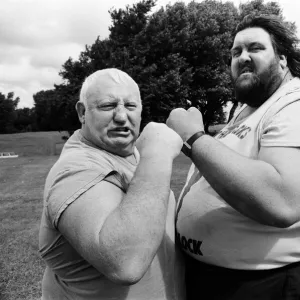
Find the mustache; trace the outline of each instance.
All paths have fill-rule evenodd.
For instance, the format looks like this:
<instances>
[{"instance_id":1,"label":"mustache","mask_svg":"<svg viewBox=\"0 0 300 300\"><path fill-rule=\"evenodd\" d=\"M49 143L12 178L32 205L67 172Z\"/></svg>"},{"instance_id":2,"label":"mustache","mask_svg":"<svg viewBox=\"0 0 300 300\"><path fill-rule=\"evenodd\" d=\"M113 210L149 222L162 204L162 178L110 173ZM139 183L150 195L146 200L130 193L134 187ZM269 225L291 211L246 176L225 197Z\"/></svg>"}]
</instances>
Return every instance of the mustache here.
<instances>
[{"instance_id":1,"label":"mustache","mask_svg":"<svg viewBox=\"0 0 300 300\"><path fill-rule=\"evenodd\" d=\"M239 76L244 73L249 72L254 72L254 66L251 64L247 63L245 64L241 64L238 69L238 74Z\"/></svg>"}]
</instances>

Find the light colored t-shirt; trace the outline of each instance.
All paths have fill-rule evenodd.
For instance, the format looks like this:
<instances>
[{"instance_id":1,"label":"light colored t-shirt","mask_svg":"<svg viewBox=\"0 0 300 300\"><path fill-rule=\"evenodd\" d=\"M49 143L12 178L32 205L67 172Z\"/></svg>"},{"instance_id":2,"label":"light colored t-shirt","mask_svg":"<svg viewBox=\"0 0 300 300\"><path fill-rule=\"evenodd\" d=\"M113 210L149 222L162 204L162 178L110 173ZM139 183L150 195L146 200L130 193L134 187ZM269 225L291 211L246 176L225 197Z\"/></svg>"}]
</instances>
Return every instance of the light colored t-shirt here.
<instances>
[{"instance_id":1,"label":"light colored t-shirt","mask_svg":"<svg viewBox=\"0 0 300 300\"><path fill-rule=\"evenodd\" d=\"M186 253L197 260L210 264L229 268L250 270L261 269L269 269L283 266L287 264L300 261L300 221L289 228L279 228L263 225L241 214L225 202L215 191L200 173L196 167L192 165L188 175L186 184L182 191L179 201L179 208L177 226L177 240ZM300 100L300 82L299 78L295 78L281 87L262 105L246 118L235 123L234 119L216 135L216 139L243 156L257 159L260 147L300 147Z\"/></svg>"},{"instance_id":2,"label":"light colored t-shirt","mask_svg":"<svg viewBox=\"0 0 300 300\"><path fill-rule=\"evenodd\" d=\"M184 271L180 256L175 247L174 221L175 203L173 193L171 193L167 219L165 236L147 272L139 282L130 286L117 285L109 280L84 259L80 255L59 232L57 227L60 216L72 202L76 200L89 189L103 180L107 180L121 189L126 193L129 184L135 171L139 157L136 148L134 154L137 162L133 164L124 158L94 147L83 138L80 131L76 131L66 144L59 159L49 172L46 182L44 196L44 207L40 230L39 245L40 253L47 265L44 275L42 285L43 300L53 299L92 300L110 299L131 300L149 299L158 300L184 300Z\"/></svg>"}]
</instances>

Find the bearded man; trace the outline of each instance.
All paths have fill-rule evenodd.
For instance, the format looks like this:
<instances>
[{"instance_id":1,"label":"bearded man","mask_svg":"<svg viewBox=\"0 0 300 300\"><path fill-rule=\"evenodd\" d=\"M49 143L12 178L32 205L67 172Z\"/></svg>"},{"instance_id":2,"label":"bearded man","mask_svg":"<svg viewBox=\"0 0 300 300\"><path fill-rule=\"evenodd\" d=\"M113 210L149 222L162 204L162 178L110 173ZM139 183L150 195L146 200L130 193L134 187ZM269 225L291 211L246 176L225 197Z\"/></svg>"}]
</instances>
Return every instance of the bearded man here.
<instances>
[{"instance_id":1,"label":"bearded man","mask_svg":"<svg viewBox=\"0 0 300 300\"><path fill-rule=\"evenodd\" d=\"M231 52L232 56L231 71L237 100L245 104L225 128L214 137L205 134L201 113L196 108L172 110L166 124L178 133L184 141L183 151L193 162L185 185L178 202L176 221L176 238L185 255L186 261L186 275L187 299L245 300L249 299L300 299L300 107L300 52L296 47L297 39L287 27L274 16L246 17L237 27Z\"/></svg>"}]
</instances>

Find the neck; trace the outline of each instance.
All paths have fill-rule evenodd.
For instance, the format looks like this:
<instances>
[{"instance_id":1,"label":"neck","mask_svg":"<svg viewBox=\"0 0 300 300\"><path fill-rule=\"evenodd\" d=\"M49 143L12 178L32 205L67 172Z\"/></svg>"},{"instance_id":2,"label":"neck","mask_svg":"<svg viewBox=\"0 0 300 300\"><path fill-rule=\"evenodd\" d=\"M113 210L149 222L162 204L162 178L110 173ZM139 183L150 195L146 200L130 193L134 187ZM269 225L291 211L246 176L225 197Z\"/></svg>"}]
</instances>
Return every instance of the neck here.
<instances>
[{"instance_id":1,"label":"neck","mask_svg":"<svg viewBox=\"0 0 300 300\"><path fill-rule=\"evenodd\" d=\"M130 154L130 155L125 157L127 161L128 161L132 164L137 164L137 162L138 162L136 157L134 153Z\"/></svg>"}]
</instances>

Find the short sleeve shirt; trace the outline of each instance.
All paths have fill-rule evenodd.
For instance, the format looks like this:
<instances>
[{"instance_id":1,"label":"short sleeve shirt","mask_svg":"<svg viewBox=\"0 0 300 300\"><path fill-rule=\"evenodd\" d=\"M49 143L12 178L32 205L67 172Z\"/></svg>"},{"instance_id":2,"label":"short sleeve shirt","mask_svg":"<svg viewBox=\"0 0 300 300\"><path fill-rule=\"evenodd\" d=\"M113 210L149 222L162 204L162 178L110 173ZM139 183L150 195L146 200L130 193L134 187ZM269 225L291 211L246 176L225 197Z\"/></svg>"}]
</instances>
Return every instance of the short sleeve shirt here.
<instances>
[{"instance_id":1,"label":"short sleeve shirt","mask_svg":"<svg viewBox=\"0 0 300 300\"><path fill-rule=\"evenodd\" d=\"M72 137L67 141L59 159L50 171L46 180L44 195L44 206L39 237L40 253L47 266L42 283L43 299L77 299L81 300L120 299L155 299L164 300L183 299L184 291L182 278L177 276L179 269L173 269L177 262L177 256L174 241L174 226L166 234L159 251L143 278L137 284L130 286L121 286L110 281L85 260L77 252L60 233L57 226L62 213L75 201L89 189L103 180L107 180L118 187L125 193L134 174L139 158L136 148L134 154L137 164L133 164L123 157L117 156L95 147L83 138L80 131L76 131ZM175 210L174 196L170 202L169 217L173 219Z\"/></svg>"},{"instance_id":2,"label":"short sleeve shirt","mask_svg":"<svg viewBox=\"0 0 300 300\"><path fill-rule=\"evenodd\" d=\"M178 234L177 239L185 252L197 260L210 264L228 268L249 270L264 269L269 269L283 266L300 260L300 221L289 228L277 228L261 224L241 214L223 200L220 196L209 184L196 167L192 164L186 184L180 196L181 207L178 213L177 230ZM252 159L257 159L260 147L300 147L300 82L299 78L295 78L280 88L261 106L245 119L237 122L234 119L215 136L216 139L239 154ZM242 173L248 170L241 170Z\"/></svg>"}]
</instances>

